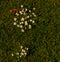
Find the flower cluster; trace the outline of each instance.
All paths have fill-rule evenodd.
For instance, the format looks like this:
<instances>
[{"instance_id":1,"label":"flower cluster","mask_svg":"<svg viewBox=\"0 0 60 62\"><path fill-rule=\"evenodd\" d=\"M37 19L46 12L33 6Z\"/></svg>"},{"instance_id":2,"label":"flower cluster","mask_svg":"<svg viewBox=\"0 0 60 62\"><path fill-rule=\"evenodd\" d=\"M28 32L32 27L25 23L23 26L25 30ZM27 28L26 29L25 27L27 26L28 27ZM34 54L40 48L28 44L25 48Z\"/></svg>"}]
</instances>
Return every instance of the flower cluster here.
<instances>
[{"instance_id":1,"label":"flower cluster","mask_svg":"<svg viewBox=\"0 0 60 62\"><path fill-rule=\"evenodd\" d=\"M16 56L17 58L21 58L26 56L28 51L28 48L26 46L25 48L22 46L20 46L19 49L20 50L16 52L11 54L11 56Z\"/></svg>"},{"instance_id":2,"label":"flower cluster","mask_svg":"<svg viewBox=\"0 0 60 62\"><path fill-rule=\"evenodd\" d=\"M32 8L32 10L28 10L28 9L23 7L23 5L21 5L21 7L18 11L16 8L14 12L14 10L10 10L10 12L13 12L15 16L14 19L13 25L14 25L20 28L21 32L25 32L25 30L30 29L34 26L33 25L37 24L36 23L36 19L35 8Z\"/></svg>"}]
</instances>

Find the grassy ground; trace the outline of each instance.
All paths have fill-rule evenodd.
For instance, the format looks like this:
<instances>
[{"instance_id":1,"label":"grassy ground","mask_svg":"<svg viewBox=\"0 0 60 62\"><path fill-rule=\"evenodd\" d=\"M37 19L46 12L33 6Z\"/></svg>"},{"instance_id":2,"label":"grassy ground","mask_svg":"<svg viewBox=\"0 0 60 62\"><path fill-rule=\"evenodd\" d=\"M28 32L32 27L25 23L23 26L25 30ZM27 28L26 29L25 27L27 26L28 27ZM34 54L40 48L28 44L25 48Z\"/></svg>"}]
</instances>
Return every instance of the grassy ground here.
<instances>
[{"instance_id":1,"label":"grassy ground","mask_svg":"<svg viewBox=\"0 0 60 62\"><path fill-rule=\"evenodd\" d=\"M0 3L0 62L17 62L17 60L18 59L12 58L10 53L14 51L11 50L15 50L18 46L19 42L20 43L24 46L28 47L30 49L29 51L29 55L25 56L27 57L18 62L60 62L60 37L59 39L60 35L60 0L24 0L26 1L22 0L1 0ZM36 13L38 17L37 18L37 23L36 27L24 33L21 33L19 29L19 28L14 27L12 23L13 21L13 17L9 12L10 9L15 8L19 8L21 4L22 4L28 7L29 8L36 7Z\"/></svg>"}]
</instances>

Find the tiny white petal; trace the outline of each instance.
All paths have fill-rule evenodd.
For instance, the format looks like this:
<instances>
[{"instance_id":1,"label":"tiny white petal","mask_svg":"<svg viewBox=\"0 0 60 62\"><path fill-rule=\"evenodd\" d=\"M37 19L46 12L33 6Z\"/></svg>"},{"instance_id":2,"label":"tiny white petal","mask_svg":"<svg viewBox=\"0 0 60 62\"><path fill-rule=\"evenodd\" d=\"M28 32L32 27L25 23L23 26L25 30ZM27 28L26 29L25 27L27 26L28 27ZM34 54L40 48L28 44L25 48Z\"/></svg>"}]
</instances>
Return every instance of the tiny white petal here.
<instances>
[{"instance_id":1,"label":"tiny white petal","mask_svg":"<svg viewBox=\"0 0 60 62\"><path fill-rule=\"evenodd\" d=\"M21 5L21 8L23 8L23 5Z\"/></svg>"},{"instance_id":2,"label":"tiny white petal","mask_svg":"<svg viewBox=\"0 0 60 62\"><path fill-rule=\"evenodd\" d=\"M14 21L18 20L16 19L18 18L14 18Z\"/></svg>"},{"instance_id":3,"label":"tiny white petal","mask_svg":"<svg viewBox=\"0 0 60 62\"><path fill-rule=\"evenodd\" d=\"M32 22L33 23L35 23L34 19Z\"/></svg>"},{"instance_id":4,"label":"tiny white petal","mask_svg":"<svg viewBox=\"0 0 60 62\"><path fill-rule=\"evenodd\" d=\"M26 51L25 54L24 52L25 56L27 55Z\"/></svg>"},{"instance_id":5,"label":"tiny white petal","mask_svg":"<svg viewBox=\"0 0 60 62\"><path fill-rule=\"evenodd\" d=\"M32 19L30 19L30 22L32 22Z\"/></svg>"},{"instance_id":6,"label":"tiny white petal","mask_svg":"<svg viewBox=\"0 0 60 62\"><path fill-rule=\"evenodd\" d=\"M24 29L21 29L21 32L25 32Z\"/></svg>"},{"instance_id":7,"label":"tiny white petal","mask_svg":"<svg viewBox=\"0 0 60 62\"><path fill-rule=\"evenodd\" d=\"M24 46L20 46L22 50L23 47Z\"/></svg>"},{"instance_id":8,"label":"tiny white petal","mask_svg":"<svg viewBox=\"0 0 60 62\"><path fill-rule=\"evenodd\" d=\"M16 12L16 16L19 16L18 12L17 14Z\"/></svg>"},{"instance_id":9,"label":"tiny white petal","mask_svg":"<svg viewBox=\"0 0 60 62\"><path fill-rule=\"evenodd\" d=\"M27 11L27 8L24 10Z\"/></svg>"},{"instance_id":10,"label":"tiny white petal","mask_svg":"<svg viewBox=\"0 0 60 62\"><path fill-rule=\"evenodd\" d=\"M17 25L16 21L15 23L14 21L14 25Z\"/></svg>"},{"instance_id":11,"label":"tiny white petal","mask_svg":"<svg viewBox=\"0 0 60 62\"><path fill-rule=\"evenodd\" d=\"M31 16L28 16L25 18L29 18Z\"/></svg>"},{"instance_id":12,"label":"tiny white petal","mask_svg":"<svg viewBox=\"0 0 60 62\"><path fill-rule=\"evenodd\" d=\"M27 50L28 50L28 48L24 48Z\"/></svg>"},{"instance_id":13,"label":"tiny white petal","mask_svg":"<svg viewBox=\"0 0 60 62\"><path fill-rule=\"evenodd\" d=\"M33 8L34 11L36 8Z\"/></svg>"},{"instance_id":14,"label":"tiny white petal","mask_svg":"<svg viewBox=\"0 0 60 62\"><path fill-rule=\"evenodd\" d=\"M22 57L23 55L25 54L21 52L22 53L20 53Z\"/></svg>"},{"instance_id":15,"label":"tiny white petal","mask_svg":"<svg viewBox=\"0 0 60 62\"><path fill-rule=\"evenodd\" d=\"M23 28L23 25L18 26L21 28Z\"/></svg>"},{"instance_id":16,"label":"tiny white petal","mask_svg":"<svg viewBox=\"0 0 60 62\"><path fill-rule=\"evenodd\" d=\"M20 22L19 24L24 24L24 22Z\"/></svg>"},{"instance_id":17,"label":"tiny white petal","mask_svg":"<svg viewBox=\"0 0 60 62\"><path fill-rule=\"evenodd\" d=\"M21 21L24 21L24 18L22 16Z\"/></svg>"},{"instance_id":18,"label":"tiny white petal","mask_svg":"<svg viewBox=\"0 0 60 62\"><path fill-rule=\"evenodd\" d=\"M22 49L22 52L25 53L25 51L26 50Z\"/></svg>"},{"instance_id":19,"label":"tiny white petal","mask_svg":"<svg viewBox=\"0 0 60 62\"><path fill-rule=\"evenodd\" d=\"M25 21L25 26L29 24L27 23L29 22Z\"/></svg>"},{"instance_id":20,"label":"tiny white petal","mask_svg":"<svg viewBox=\"0 0 60 62\"><path fill-rule=\"evenodd\" d=\"M20 14L23 14L22 11L19 11Z\"/></svg>"},{"instance_id":21,"label":"tiny white petal","mask_svg":"<svg viewBox=\"0 0 60 62\"><path fill-rule=\"evenodd\" d=\"M33 28L31 27L33 26L29 25L29 29Z\"/></svg>"},{"instance_id":22,"label":"tiny white petal","mask_svg":"<svg viewBox=\"0 0 60 62\"><path fill-rule=\"evenodd\" d=\"M31 10L28 11L31 12Z\"/></svg>"},{"instance_id":23,"label":"tiny white petal","mask_svg":"<svg viewBox=\"0 0 60 62\"><path fill-rule=\"evenodd\" d=\"M19 27L19 25L16 26Z\"/></svg>"},{"instance_id":24,"label":"tiny white petal","mask_svg":"<svg viewBox=\"0 0 60 62\"><path fill-rule=\"evenodd\" d=\"M22 57L20 54L20 59Z\"/></svg>"},{"instance_id":25,"label":"tiny white petal","mask_svg":"<svg viewBox=\"0 0 60 62\"><path fill-rule=\"evenodd\" d=\"M18 51L16 54L17 55L19 55Z\"/></svg>"},{"instance_id":26,"label":"tiny white petal","mask_svg":"<svg viewBox=\"0 0 60 62\"><path fill-rule=\"evenodd\" d=\"M12 56L14 56L13 52L11 55Z\"/></svg>"}]
</instances>

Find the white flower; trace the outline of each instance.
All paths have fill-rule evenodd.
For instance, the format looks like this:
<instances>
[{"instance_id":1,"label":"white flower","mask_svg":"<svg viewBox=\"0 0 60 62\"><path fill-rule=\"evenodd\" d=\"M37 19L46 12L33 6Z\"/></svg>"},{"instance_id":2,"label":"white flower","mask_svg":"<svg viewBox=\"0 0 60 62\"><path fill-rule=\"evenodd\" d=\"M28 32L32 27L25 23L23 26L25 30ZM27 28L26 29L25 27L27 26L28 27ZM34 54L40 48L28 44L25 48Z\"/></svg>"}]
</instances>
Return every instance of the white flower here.
<instances>
[{"instance_id":1,"label":"white flower","mask_svg":"<svg viewBox=\"0 0 60 62\"><path fill-rule=\"evenodd\" d=\"M32 15L35 17L36 17L36 15L33 11Z\"/></svg>"},{"instance_id":2,"label":"white flower","mask_svg":"<svg viewBox=\"0 0 60 62\"><path fill-rule=\"evenodd\" d=\"M22 49L22 52L25 53L25 51L26 50Z\"/></svg>"},{"instance_id":3,"label":"white flower","mask_svg":"<svg viewBox=\"0 0 60 62\"><path fill-rule=\"evenodd\" d=\"M22 57L20 54L20 59Z\"/></svg>"},{"instance_id":4,"label":"white flower","mask_svg":"<svg viewBox=\"0 0 60 62\"><path fill-rule=\"evenodd\" d=\"M16 16L19 16L19 13L16 13Z\"/></svg>"},{"instance_id":5,"label":"white flower","mask_svg":"<svg viewBox=\"0 0 60 62\"><path fill-rule=\"evenodd\" d=\"M24 18L22 16L21 21L24 21Z\"/></svg>"},{"instance_id":6,"label":"white flower","mask_svg":"<svg viewBox=\"0 0 60 62\"><path fill-rule=\"evenodd\" d=\"M14 18L14 21L18 20L16 19L18 18Z\"/></svg>"},{"instance_id":7,"label":"white flower","mask_svg":"<svg viewBox=\"0 0 60 62\"><path fill-rule=\"evenodd\" d=\"M20 22L19 24L24 24L24 22Z\"/></svg>"},{"instance_id":8,"label":"white flower","mask_svg":"<svg viewBox=\"0 0 60 62\"><path fill-rule=\"evenodd\" d=\"M17 25L16 21L15 23L14 21L14 25Z\"/></svg>"},{"instance_id":9,"label":"white flower","mask_svg":"<svg viewBox=\"0 0 60 62\"><path fill-rule=\"evenodd\" d=\"M21 29L21 32L25 32L24 29Z\"/></svg>"},{"instance_id":10,"label":"white flower","mask_svg":"<svg viewBox=\"0 0 60 62\"><path fill-rule=\"evenodd\" d=\"M24 15L26 15L25 11L23 14Z\"/></svg>"},{"instance_id":11,"label":"white flower","mask_svg":"<svg viewBox=\"0 0 60 62\"><path fill-rule=\"evenodd\" d=\"M20 53L22 57L23 55L25 54L21 52L22 53Z\"/></svg>"},{"instance_id":12,"label":"white flower","mask_svg":"<svg viewBox=\"0 0 60 62\"><path fill-rule=\"evenodd\" d=\"M12 56L14 56L13 52L11 55Z\"/></svg>"},{"instance_id":13,"label":"white flower","mask_svg":"<svg viewBox=\"0 0 60 62\"><path fill-rule=\"evenodd\" d=\"M23 47L24 46L20 46L22 50Z\"/></svg>"},{"instance_id":14,"label":"white flower","mask_svg":"<svg viewBox=\"0 0 60 62\"><path fill-rule=\"evenodd\" d=\"M34 11L36 8L33 8Z\"/></svg>"},{"instance_id":15,"label":"white flower","mask_svg":"<svg viewBox=\"0 0 60 62\"><path fill-rule=\"evenodd\" d=\"M20 14L23 14L22 11L19 11Z\"/></svg>"},{"instance_id":16,"label":"white flower","mask_svg":"<svg viewBox=\"0 0 60 62\"><path fill-rule=\"evenodd\" d=\"M25 54L24 52L25 56L27 55L26 51Z\"/></svg>"},{"instance_id":17,"label":"white flower","mask_svg":"<svg viewBox=\"0 0 60 62\"><path fill-rule=\"evenodd\" d=\"M23 25L18 26L21 28L23 28Z\"/></svg>"},{"instance_id":18,"label":"white flower","mask_svg":"<svg viewBox=\"0 0 60 62\"><path fill-rule=\"evenodd\" d=\"M35 15L34 11L32 14L33 15Z\"/></svg>"},{"instance_id":19,"label":"white flower","mask_svg":"<svg viewBox=\"0 0 60 62\"><path fill-rule=\"evenodd\" d=\"M29 22L25 21L25 26L29 24L27 23Z\"/></svg>"},{"instance_id":20,"label":"white flower","mask_svg":"<svg viewBox=\"0 0 60 62\"><path fill-rule=\"evenodd\" d=\"M28 11L31 12L31 10Z\"/></svg>"},{"instance_id":21,"label":"white flower","mask_svg":"<svg viewBox=\"0 0 60 62\"><path fill-rule=\"evenodd\" d=\"M21 8L23 8L23 5L21 5Z\"/></svg>"},{"instance_id":22,"label":"white flower","mask_svg":"<svg viewBox=\"0 0 60 62\"><path fill-rule=\"evenodd\" d=\"M19 25L16 26L19 27Z\"/></svg>"},{"instance_id":23,"label":"white flower","mask_svg":"<svg viewBox=\"0 0 60 62\"><path fill-rule=\"evenodd\" d=\"M28 50L28 48L24 48L27 50Z\"/></svg>"},{"instance_id":24,"label":"white flower","mask_svg":"<svg viewBox=\"0 0 60 62\"><path fill-rule=\"evenodd\" d=\"M24 9L22 9L22 12L24 12Z\"/></svg>"},{"instance_id":25,"label":"white flower","mask_svg":"<svg viewBox=\"0 0 60 62\"><path fill-rule=\"evenodd\" d=\"M19 55L18 51L16 54L17 55Z\"/></svg>"},{"instance_id":26,"label":"white flower","mask_svg":"<svg viewBox=\"0 0 60 62\"><path fill-rule=\"evenodd\" d=\"M27 8L24 10L27 11Z\"/></svg>"},{"instance_id":27,"label":"white flower","mask_svg":"<svg viewBox=\"0 0 60 62\"><path fill-rule=\"evenodd\" d=\"M26 16L26 18L29 18L31 16Z\"/></svg>"},{"instance_id":28,"label":"white flower","mask_svg":"<svg viewBox=\"0 0 60 62\"><path fill-rule=\"evenodd\" d=\"M35 22L33 19L32 23L34 24Z\"/></svg>"},{"instance_id":29,"label":"white flower","mask_svg":"<svg viewBox=\"0 0 60 62\"><path fill-rule=\"evenodd\" d=\"M32 22L32 19L30 19L30 22Z\"/></svg>"},{"instance_id":30,"label":"white flower","mask_svg":"<svg viewBox=\"0 0 60 62\"><path fill-rule=\"evenodd\" d=\"M30 29L33 27L30 25L27 27Z\"/></svg>"}]
</instances>

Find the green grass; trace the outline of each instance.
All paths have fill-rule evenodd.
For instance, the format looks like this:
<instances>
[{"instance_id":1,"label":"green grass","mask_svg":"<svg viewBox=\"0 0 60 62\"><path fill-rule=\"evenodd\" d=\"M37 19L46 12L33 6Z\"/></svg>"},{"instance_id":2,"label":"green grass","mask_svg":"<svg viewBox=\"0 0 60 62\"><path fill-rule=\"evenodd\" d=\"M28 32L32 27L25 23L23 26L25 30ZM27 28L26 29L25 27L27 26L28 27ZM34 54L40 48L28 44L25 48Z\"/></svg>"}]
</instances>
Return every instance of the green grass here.
<instances>
[{"instance_id":1,"label":"green grass","mask_svg":"<svg viewBox=\"0 0 60 62\"><path fill-rule=\"evenodd\" d=\"M1 0L0 3L0 62L17 62L17 59L12 58L10 52L11 54L12 50L17 48L19 43L20 43L24 46L28 47L29 48L29 52L27 53L29 53L25 58L18 62L60 62L60 0L24 0L26 1L22 0L8 0L10 1L6 0ZM36 11L35 11L38 17L37 18L37 24L35 28L34 26L34 28L30 30L25 32L26 33L21 33L19 28L17 28L14 26L13 26L12 22L13 24L13 15L10 14L9 10L13 8L20 8L20 5L22 4L27 7L29 8L36 7Z\"/></svg>"}]
</instances>

